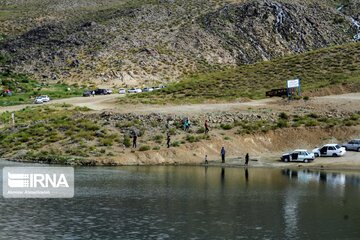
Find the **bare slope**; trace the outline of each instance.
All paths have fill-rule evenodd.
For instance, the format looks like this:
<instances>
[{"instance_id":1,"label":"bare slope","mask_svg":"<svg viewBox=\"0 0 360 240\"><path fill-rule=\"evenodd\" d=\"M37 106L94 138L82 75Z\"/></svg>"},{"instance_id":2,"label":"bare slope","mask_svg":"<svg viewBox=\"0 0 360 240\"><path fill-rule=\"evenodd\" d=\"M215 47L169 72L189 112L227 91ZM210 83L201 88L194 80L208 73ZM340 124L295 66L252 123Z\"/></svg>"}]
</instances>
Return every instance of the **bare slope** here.
<instances>
[{"instance_id":1,"label":"bare slope","mask_svg":"<svg viewBox=\"0 0 360 240\"><path fill-rule=\"evenodd\" d=\"M2 0L0 19L1 34L0 43L0 61L2 69L10 69L16 72L31 74L46 81L53 79L87 84L93 82L118 85L143 83L147 81L166 82L194 72L205 71L254 62L350 41L357 30L352 27L352 20L345 14L350 14L356 18L359 13L356 7L350 11L348 5L344 6L343 14L335 9L341 1L309 1L269 0L233 1L229 3L222 1L189 0L185 1L99 1L95 0L85 1L46 1L36 0L26 1Z\"/></svg>"}]
</instances>

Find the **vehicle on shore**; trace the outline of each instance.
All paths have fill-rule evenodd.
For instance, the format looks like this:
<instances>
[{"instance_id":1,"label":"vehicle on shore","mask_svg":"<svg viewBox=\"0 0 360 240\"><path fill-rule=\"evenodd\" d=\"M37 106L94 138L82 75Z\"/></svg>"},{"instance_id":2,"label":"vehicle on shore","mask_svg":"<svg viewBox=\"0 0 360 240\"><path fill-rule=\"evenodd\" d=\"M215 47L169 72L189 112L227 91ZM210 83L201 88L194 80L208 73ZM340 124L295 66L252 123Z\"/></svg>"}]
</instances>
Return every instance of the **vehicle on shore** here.
<instances>
[{"instance_id":1,"label":"vehicle on shore","mask_svg":"<svg viewBox=\"0 0 360 240\"><path fill-rule=\"evenodd\" d=\"M345 155L346 151L346 149L337 144L327 144L320 148L316 148L312 150L313 153L323 157L324 156L339 157Z\"/></svg>"},{"instance_id":2,"label":"vehicle on shore","mask_svg":"<svg viewBox=\"0 0 360 240\"><path fill-rule=\"evenodd\" d=\"M143 88L142 92L151 92L155 90L151 87L146 87L144 88Z\"/></svg>"},{"instance_id":3,"label":"vehicle on shore","mask_svg":"<svg viewBox=\"0 0 360 240\"><path fill-rule=\"evenodd\" d=\"M109 94L108 91L108 89L96 89L95 91L94 89L95 95L105 95Z\"/></svg>"},{"instance_id":4,"label":"vehicle on shore","mask_svg":"<svg viewBox=\"0 0 360 240\"><path fill-rule=\"evenodd\" d=\"M143 91L141 89L137 88L132 88L128 90L128 93L140 93Z\"/></svg>"},{"instance_id":5,"label":"vehicle on shore","mask_svg":"<svg viewBox=\"0 0 360 240\"><path fill-rule=\"evenodd\" d=\"M297 149L290 153L286 153L282 155L281 160L285 162L298 161L306 163L313 161L315 158L315 157L314 153L311 153L309 152L305 149Z\"/></svg>"},{"instance_id":6,"label":"vehicle on shore","mask_svg":"<svg viewBox=\"0 0 360 240\"><path fill-rule=\"evenodd\" d=\"M126 89L124 88L120 88L118 92L120 94L126 94Z\"/></svg>"},{"instance_id":7,"label":"vehicle on shore","mask_svg":"<svg viewBox=\"0 0 360 240\"><path fill-rule=\"evenodd\" d=\"M41 97L37 97L35 98L33 103L36 104L40 104L44 103L43 99Z\"/></svg>"},{"instance_id":8,"label":"vehicle on shore","mask_svg":"<svg viewBox=\"0 0 360 240\"><path fill-rule=\"evenodd\" d=\"M42 96L37 96L34 101L34 104L41 104L47 102L51 101L50 100L50 98L46 95L40 95Z\"/></svg>"},{"instance_id":9,"label":"vehicle on shore","mask_svg":"<svg viewBox=\"0 0 360 240\"><path fill-rule=\"evenodd\" d=\"M50 97L47 95L41 95L40 98L42 98L43 102L49 102L50 101Z\"/></svg>"},{"instance_id":10,"label":"vehicle on shore","mask_svg":"<svg viewBox=\"0 0 360 240\"><path fill-rule=\"evenodd\" d=\"M107 93L108 94L112 94L112 90L110 89L106 89Z\"/></svg>"},{"instance_id":11,"label":"vehicle on shore","mask_svg":"<svg viewBox=\"0 0 360 240\"><path fill-rule=\"evenodd\" d=\"M92 94L92 92L88 90L85 90L83 93L83 97L90 97Z\"/></svg>"},{"instance_id":12,"label":"vehicle on shore","mask_svg":"<svg viewBox=\"0 0 360 240\"><path fill-rule=\"evenodd\" d=\"M349 150L353 150L359 152L360 152L360 139L354 139L352 140L347 143L342 144L342 147L346 148L344 149L348 151Z\"/></svg>"}]
</instances>

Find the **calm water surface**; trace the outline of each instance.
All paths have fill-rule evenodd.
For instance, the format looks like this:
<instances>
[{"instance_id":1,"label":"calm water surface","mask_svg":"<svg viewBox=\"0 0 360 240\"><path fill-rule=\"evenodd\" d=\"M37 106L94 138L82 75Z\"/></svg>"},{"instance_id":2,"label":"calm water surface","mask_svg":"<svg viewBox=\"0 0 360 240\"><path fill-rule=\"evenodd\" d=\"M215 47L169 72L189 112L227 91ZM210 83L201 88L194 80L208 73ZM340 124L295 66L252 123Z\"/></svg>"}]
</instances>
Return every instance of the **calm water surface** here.
<instances>
[{"instance_id":1,"label":"calm water surface","mask_svg":"<svg viewBox=\"0 0 360 240\"><path fill-rule=\"evenodd\" d=\"M306 170L266 169L256 169L204 167L79 167L75 169L75 197L71 199L8 199L0 198L0 239L360 239L360 172L323 172ZM0 169L4 166L17 166L22 164L0 162Z\"/></svg>"}]
</instances>

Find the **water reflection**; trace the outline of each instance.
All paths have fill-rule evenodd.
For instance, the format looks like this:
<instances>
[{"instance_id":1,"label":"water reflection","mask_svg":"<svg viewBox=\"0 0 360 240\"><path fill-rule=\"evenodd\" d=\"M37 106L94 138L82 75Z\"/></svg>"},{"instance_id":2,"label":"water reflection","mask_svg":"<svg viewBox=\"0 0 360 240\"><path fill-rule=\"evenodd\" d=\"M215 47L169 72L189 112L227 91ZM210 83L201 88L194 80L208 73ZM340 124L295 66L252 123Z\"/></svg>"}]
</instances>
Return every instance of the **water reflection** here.
<instances>
[{"instance_id":1,"label":"water reflection","mask_svg":"<svg viewBox=\"0 0 360 240\"><path fill-rule=\"evenodd\" d=\"M252 239L307 239L311 236L316 236L320 239L349 238L356 239L360 234L360 218L355 213L360 212L360 187L359 173L349 174L345 173L341 174L317 171L242 168L200 167L174 167L158 166L156 167L111 167L95 168L84 167L75 169L75 198L46 200L28 199L0 199L0 239L154 239L233 239L237 238ZM345 184L344 192L329 186Z\"/></svg>"}]
</instances>

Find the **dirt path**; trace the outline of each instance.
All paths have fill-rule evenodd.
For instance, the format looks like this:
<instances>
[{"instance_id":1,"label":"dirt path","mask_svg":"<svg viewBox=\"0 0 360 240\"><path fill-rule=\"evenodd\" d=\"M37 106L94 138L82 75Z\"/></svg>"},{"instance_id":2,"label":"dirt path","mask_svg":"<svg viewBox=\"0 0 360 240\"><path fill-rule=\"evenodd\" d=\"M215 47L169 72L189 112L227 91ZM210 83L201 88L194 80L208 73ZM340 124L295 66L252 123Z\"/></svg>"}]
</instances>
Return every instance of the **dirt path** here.
<instances>
[{"instance_id":1,"label":"dirt path","mask_svg":"<svg viewBox=\"0 0 360 240\"><path fill-rule=\"evenodd\" d=\"M360 93L350 93L352 94L335 95L320 97L315 97L306 102L302 101L295 101L289 102L285 100L278 98L265 99L246 102L220 103L215 104L209 103L210 104L167 105L122 105L117 103L117 99L124 96L118 94L90 97L78 97L55 100L45 104L63 104L63 103L81 107L87 107L96 111L111 111L121 113L138 113L142 114L153 113L180 114L199 114L208 112L235 111L254 109L260 109L272 111L292 111L295 109L304 109L310 111L325 111L333 109L348 111L358 111L360 104ZM15 111L20 110L28 106L40 106L42 105L29 104L21 105L5 107L0 107L0 112L9 111Z\"/></svg>"}]
</instances>

